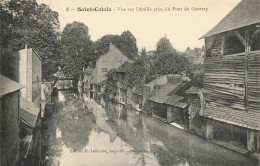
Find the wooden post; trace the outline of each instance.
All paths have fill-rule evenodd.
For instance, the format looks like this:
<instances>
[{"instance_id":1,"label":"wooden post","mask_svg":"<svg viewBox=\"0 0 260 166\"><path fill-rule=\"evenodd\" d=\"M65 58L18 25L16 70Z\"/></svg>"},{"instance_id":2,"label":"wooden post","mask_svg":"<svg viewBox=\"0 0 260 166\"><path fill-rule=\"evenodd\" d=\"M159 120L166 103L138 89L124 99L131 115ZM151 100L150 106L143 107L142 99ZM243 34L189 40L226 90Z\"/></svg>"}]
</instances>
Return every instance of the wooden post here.
<instances>
[{"instance_id":1,"label":"wooden post","mask_svg":"<svg viewBox=\"0 0 260 166\"><path fill-rule=\"evenodd\" d=\"M225 36L224 34L222 37L221 50L221 56L225 55L224 54L225 44L225 39L226 41Z\"/></svg>"},{"instance_id":2,"label":"wooden post","mask_svg":"<svg viewBox=\"0 0 260 166\"><path fill-rule=\"evenodd\" d=\"M250 40L249 34L249 30L247 28L245 31L245 97L246 109L248 112L248 56L251 50L251 48L249 44Z\"/></svg>"},{"instance_id":3,"label":"wooden post","mask_svg":"<svg viewBox=\"0 0 260 166\"><path fill-rule=\"evenodd\" d=\"M167 105L167 120L170 124L171 123L173 119L172 110L172 106L171 105Z\"/></svg>"},{"instance_id":4,"label":"wooden post","mask_svg":"<svg viewBox=\"0 0 260 166\"><path fill-rule=\"evenodd\" d=\"M212 119L207 118L206 127L206 135L205 136L207 140L212 139L213 139L213 130Z\"/></svg>"},{"instance_id":5,"label":"wooden post","mask_svg":"<svg viewBox=\"0 0 260 166\"><path fill-rule=\"evenodd\" d=\"M245 88L245 104L247 112L248 110L248 56L251 50L250 43L251 43L250 40L249 33L249 29L246 29L245 32L245 38L242 37L238 31L235 31L235 33L236 35L243 44L245 47L245 82L244 80Z\"/></svg>"},{"instance_id":6,"label":"wooden post","mask_svg":"<svg viewBox=\"0 0 260 166\"><path fill-rule=\"evenodd\" d=\"M254 134L254 130L250 129L247 129L247 148L250 152L254 152L255 151L255 147Z\"/></svg>"},{"instance_id":7,"label":"wooden post","mask_svg":"<svg viewBox=\"0 0 260 166\"><path fill-rule=\"evenodd\" d=\"M260 155L260 131L257 131L257 153L259 153Z\"/></svg>"}]
</instances>

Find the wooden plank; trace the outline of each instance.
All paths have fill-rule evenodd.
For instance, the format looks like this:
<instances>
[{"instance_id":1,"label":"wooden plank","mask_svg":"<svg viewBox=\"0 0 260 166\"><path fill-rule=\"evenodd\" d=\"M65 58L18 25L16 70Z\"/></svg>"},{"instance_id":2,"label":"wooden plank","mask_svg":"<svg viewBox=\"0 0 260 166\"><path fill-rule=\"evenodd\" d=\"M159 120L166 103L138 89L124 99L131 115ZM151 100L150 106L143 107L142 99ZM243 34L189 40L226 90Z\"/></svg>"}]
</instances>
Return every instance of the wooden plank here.
<instances>
[{"instance_id":1,"label":"wooden plank","mask_svg":"<svg viewBox=\"0 0 260 166\"><path fill-rule=\"evenodd\" d=\"M246 41L241 35L238 31L234 31L236 35L245 47L246 44Z\"/></svg>"},{"instance_id":2,"label":"wooden plank","mask_svg":"<svg viewBox=\"0 0 260 166\"><path fill-rule=\"evenodd\" d=\"M260 30L260 28L257 28L255 32L253 34L249 42L249 45L253 45L252 44L255 38L258 34Z\"/></svg>"}]
</instances>

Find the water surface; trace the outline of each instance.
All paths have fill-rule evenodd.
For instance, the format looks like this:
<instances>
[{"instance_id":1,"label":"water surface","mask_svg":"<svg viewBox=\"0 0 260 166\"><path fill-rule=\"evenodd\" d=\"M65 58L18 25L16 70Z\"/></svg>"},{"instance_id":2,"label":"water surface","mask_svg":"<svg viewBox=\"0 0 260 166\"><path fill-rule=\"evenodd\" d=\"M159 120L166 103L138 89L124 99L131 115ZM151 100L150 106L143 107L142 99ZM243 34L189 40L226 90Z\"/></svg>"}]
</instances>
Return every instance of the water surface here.
<instances>
[{"instance_id":1,"label":"water surface","mask_svg":"<svg viewBox=\"0 0 260 166\"><path fill-rule=\"evenodd\" d=\"M87 94L82 93L76 94L77 93L59 91L55 100L55 113L44 120L43 143L43 152L42 157L44 161L44 165L79 166L108 166L137 165L158 166L156 165L169 166L191 166L195 165L206 166L219 166L223 165L232 166L257 166L258 162L235 152L212 143L148 116L127 108L123 105L112 103L105 103L101 97L96 100L90 99Z\"/></svg>"}]
</instances>

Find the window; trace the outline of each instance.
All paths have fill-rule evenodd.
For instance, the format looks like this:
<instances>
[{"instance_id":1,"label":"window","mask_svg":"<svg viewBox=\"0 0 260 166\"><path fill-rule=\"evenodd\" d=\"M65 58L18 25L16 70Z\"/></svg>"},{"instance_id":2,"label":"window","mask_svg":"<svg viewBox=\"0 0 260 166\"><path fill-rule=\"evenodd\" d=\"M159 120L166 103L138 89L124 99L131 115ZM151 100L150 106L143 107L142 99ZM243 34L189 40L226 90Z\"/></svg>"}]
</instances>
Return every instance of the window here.
<instances>
[{"instance_id":1,"label":"window","mask_svg":"<svg viewBox=\"0 0 260 166\"><path fill-rule=\"evenodd\" d=\"M102 68L102 72L107 72L107 68Z\"/></svg>"}]
</instances>

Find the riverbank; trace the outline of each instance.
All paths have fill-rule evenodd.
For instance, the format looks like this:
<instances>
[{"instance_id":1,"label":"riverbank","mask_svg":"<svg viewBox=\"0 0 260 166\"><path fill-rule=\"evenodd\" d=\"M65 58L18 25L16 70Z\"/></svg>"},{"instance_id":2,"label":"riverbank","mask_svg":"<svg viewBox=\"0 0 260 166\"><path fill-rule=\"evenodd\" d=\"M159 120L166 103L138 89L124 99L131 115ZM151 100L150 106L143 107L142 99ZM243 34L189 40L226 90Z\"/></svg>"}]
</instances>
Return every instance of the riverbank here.
<instances>
[{"instance_id":1,"label":"riverbank","mask_svg":"<svg viewBox=\"0 0 260 166\"><path fill-rule=\"evenodd\" d=\"M233 150L233 151L249 157L255 160L258 160L260 165L260 154L256 153L253 153L244 148L243 148L240 146L234 145L234 143L227 142L214 139L210 139L212 140L205 140L207 141L215 144L228 149ZM138 112L146 115L156 119L162 122L172 126L173 127L177 128L186 132L188 132L194 135L194 133L190 132L184 125L173 122L174 123L168 123L165 119L158 117L160 116L146 114L145 112L141 111L139 110L141 109L136 109L136 108L132 106L131 108L136 111ZM203 138L203 137L199 135L195 135L201 138Z\"/></svg>"}]
</instances>

